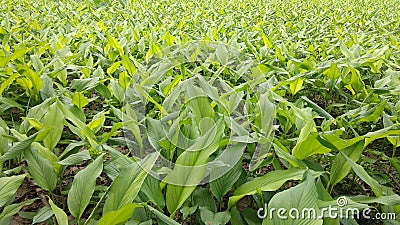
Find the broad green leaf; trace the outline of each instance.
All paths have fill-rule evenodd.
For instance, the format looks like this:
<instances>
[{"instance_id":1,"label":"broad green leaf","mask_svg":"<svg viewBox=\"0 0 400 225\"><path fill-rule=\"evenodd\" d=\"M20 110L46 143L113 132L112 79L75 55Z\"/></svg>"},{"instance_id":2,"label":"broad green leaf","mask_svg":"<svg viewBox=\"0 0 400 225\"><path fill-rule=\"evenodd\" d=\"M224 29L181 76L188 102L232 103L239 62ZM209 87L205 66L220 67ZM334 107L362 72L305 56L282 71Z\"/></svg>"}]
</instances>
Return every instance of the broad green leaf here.
<instances>
[{"instance_id":1,"label":"broad green leaf","mask_svg":"<svg viewBox=\"0 0 400 225\"><path fill-rule=\"evenodd\" d=\"M128 71L129 75L134 76L136 72L136 68L131 61L128 56L124 55L120 57L122 58L122 64L127 71Z\"/></svg>"},{"instance_id":2,"label":"broad green leaf","mask_svg":"<svg viewBox=\"0 0 400 225\"><path fill-rule=\"evenodd\" d=\"M72 103L78 107L81 108L85 107L89 102L87 98L80 92L75 92L72 97Z\"/></svg>"},{"instance_id":3,"label":"broad green leaf","mask_svg":"<svg viewBox=\"0 0 400 225\"><path fill-rule=\"evenodd\" d=\"M6 137L2 136L5 135L9 134L1 127L0 128L0 156L4 154L7 150L9 146L9 142L10 142Z\"/></svg>"},{"instance_id":4,"label":"broad green leaf","mask_svg":"<svg viewBox=\"0 0 400 225\"><path fill-rule=\"evenodd\" d=\"M221 44L218 44L216 51L216 56L219 61L222 65L226 65L228 62L229 58L228 54L228 50L227 50L225 45Z\"/></svg>"},{"instance_id":5,"label":"broad green leaf","mask_svg":"<svg viewBox=\"0 0 400 225\"><path fill-rule=\"evenodd\" d=\"M13 73L11 76L10 75L6 81L2 81L1 85L0 86L0 96L2 96L2 95L7 88L16 80L19 75L18 73Z\"/></svg>"},{"instance_id":6,"label":"broad green leaf","mask_svg":"<svg viewBox=\"0 0 400 225\"><path fill-rule=\"evenodd\" d=\"M171 225L178 225L180 224L176 222L172 219L165 215L163 214L165 213L161 212L154 208L150 206L148 206L149 210L156 215L157 218L162 221L166 224Z\"/></svg>"},{"instance_id":7,"label":"broad green leaf","mask_svg":"<svg viewBox=\"0 0 400 225\"><path fill-rule=\"evenodd\" d=\"M42 188L51 192L55 189L57 182L57 175L54 169L50 163L49 161L48 161L40 155L38 151L32 148L30 150L29 148L24 151L24 155L26 160L28 164L28 169L29 173L32 177L40 186Z\"/></svg>"},{"instance_id":8,"label":"broad green leaf","mask_svg":"<svg viewBox=\"0 0 400 225\"><path fill-rule=\"evenodd\" d=\"M35 54L36 55L30 55L30 58L32 62L32 65L37 73L41 73L44 67L44 66L39 56Z\"/></svg>"},{"instance_id":9,"label":"broad green leaf","mask_svg":"<svg viewBox=\"0 0 400 225\"><path fill-rule=\"evenodd\" d=\"M351 200L356 202L361 203L368 204L377 203L385 205L395 206L396 205L400 205L400 196L396 194L394 195L384 196L376 197L372 197L368 196L360 195L349 197Z\"/></svg>"},{"instance_id":10,"label":"broad green leaf","mask_svg":"<svg viewBox=\"0 0 400 225\"><path fill-rule=\"evenodd\" d=\"M3 103L2 108L0 112L1 113L10 108L14 108L13 107L17 108L21 110L24 110L22 106L14 100L10 98L8 98L0 97L0 102L2 102Z\"/></svg>"},{"instance_id":11,"label":"broad green leaf","mask_svg":"<svg viewBox=\"0 0 400 225\"><path fill-rule=\"evenodd\" d=\"M329 152L332 150L322 145L318 139L318 135L319 135L315 130L313 123L309 122L306 123L306 124L301 130L299 137L295 146L292 151L293 156L294 156L299 159L304 159L312 155L319 154L324 154Z\"/></svg>"},{"instance_id":12,"label":"broad green leaf","mask_svg":"<svg viewBox=\"0 0 400 225\"><path fill-rule=\"evenodd\" d=\"M82 162L83 161L92 159L91 158L91 157L88 150L85 150L78 153L74 154L73 154L69 156L65 159L61 161L57 162L58 164L66 166L75 165Z\"/></svg>"},{"instance_id":13,"label":"broad green leaf","mask_svg":"<svg viewBox=\"0 0 400 225\"><path fill-rule=\"evenodd\" d=\"M92 77L94 78L79 79L75 79L71 81L70 88L75 89L77 93L78 92L87 91L95 87L99 84L99 78L97 77Z\"/></svg>"},{"instance_id":14,"label":"broad green leaf","mask_svg":"<svg viewBox=\"0 0 400 225\"><path fill-rule=\"evenodd\" d=\"M238 163L231 168L218 168L214 170L211 170L210 175L210 179L213 180L210 184L210 188L212 192L217 199L217 200L222 201L222 197L233 187L234 183L238 180L240 175L242 171L242 163L240 160ZM224 175L220 177L220 175L223 171ZM230 170L227 173L226 170ZM218 177L218 179L214 178Z\"/></svg>"},{"instance_id":15,"label":"broad green leaf","mask_svg":"<svg viewBox=\"0 0 400 225\"><path fill-rule=\"evenodd\" d=\"M119 43L118 40L113 37L109 35L107 35L107 41L110 46L119 52L119 53L122 57L124 55L124 51L122 47Z\"/></svg>"},{"instance_id":16,"label":"broad green leaf","mask_svg":"<svg viewBox=\"0 0 400 225\"><path fill-rule=\"evenodd\" d=\"M336 81L341 75L339 68L338 69L337 64L333 63L332 63L329 69L325 70L323 74L327 76L331 81Z\"/></svg>"},{"instance_id":17,"label":"broad green leaf","mask_svg":"<svg viewBox=\"0 0 400 225\"><path fill-rule=\"evenodd\" d=\"M331 163L330 174L330 185L333 186L335 185L343 179L350 172L351 168L350 164L347 161L345 157L341 154L337 154L334 159ZM359 159L364 148L364 140L356 143L340 151L346 155L352 160L356 162Z\"/></svg>"},{"instance_id":18,"label":"broad green leaf","mask_svg":"<svg viewBox=\"0 0 400 225\"><path fill-rule=\"evenodd\" d=\"M110 86L109 86L112 93L118 100L118 101L123 102L125 97L125 89L120 85L116 79L112 78L110 82Z\"/></svg>"},{"instance_id":19,"label":"broad green leaf","mask_svg":"<svg viewBox=\"0 0 400 225\"><path fill-rule=\"evenodd\" d=\"M323 225L323 219L317 217L321 215L320 210L318 206L318 195L315 194L317 191L316 187L314 183L314 178L310 173L306 172L307 174L306 180L302 183L298 185L287 190L281 192L274 195L270 201L266 210L268 212L263 212L266 217L262 224L290 225L294 224L303 225ZM274 212L270 213L271 208L279 209L281 208L286 209L286 213L282 215L286 218L279 218L278 213ZM289 210L294 209L298 210L297 216L300 218L293 218L289 216ZM301 216L303 212L308 213L304 218ZM308 211L309 208L312 211ZM292 213L295 215L297 213Z\"/></svg>"},{"instance_id":20,"label":"broad green leaf","mask_svg":"<svg viewBox=\"0 0 400 225\"><path fill-rule=\"evenodd\" d=\"M61 225L68 225L68 217L66 213L60 208L56 205L55 205L51 199L49 199L49 203L54 214L56 218L58 224Z\"/></svg>"},{"instance_id":21,"label":"broad green leaf","mask_svg":"<svg viewBox=\"0 0 400 225\"><path fill-rule=\"evenodd\" d=\"M14 60L19 59L24 56L25 56L26 53L31 50L31 49L21 45L21 46L18 47L13 53L10 58L10 60Z\"/></svg>"},{"instance_id":22,"label":"broad green leaf","mask_svg":"<svg viewBox=\"0 0 400 225\"><path fill-rule=\"evenodd\" d=\"M172 90L182 79L182 75L177 75L179 76L175 76L173 80L163 89L162 93L167 96Z\"/></svg>"},{"instance_id":23,"label":"broad green leaf","mask_svg":"<svg viewBox=\"0 0 400 225\"><path fill-rule=\"evenodd\" d=\"M75 175L71 188L68 193L67 204L68 202L68 208L71 213L75 218L79 220L88 204L93 194L95 187L97 178L101 173L103 169L103 155L101 155L84 169L80 171Z\"/></svg>"},{"instance_id":24,"label":"broad green leaf","mask_svg":"<svg viewBox=\"0 0 400 225\"><path fill-rule=\"evenodd\" d=\"M115 225L124 223L130 219L135 208L140 207L144 207L140 205L135 203L128 203L123 206L119 209L114 211L110 211L108 212L99 220L98 225Z\"/></svg>"},{"instance_id":25,"label":"broad green leaf","mask_svg":"<svg viewBox=\"0 0 400 225\"><path fill-rule=\"evenodd\" d=\"M232 225L244 225L246 224L242 217L240 211L236 208L238 207L232 207L230 211L231 216L230 221Z\"/></svg>"},{"instance_id":26,"label":"broad green leaf","mask_svg":"<svg viewBox=\"0 0 400 225\"><path fill-rule=\"evenodd\" d=\"M198 206L200 208L206 208L212 211L212 212L216 212L217 210L215 202L209 190L205 188L199 188L192 194L193 204Z\"/></svg>"},{"instance_id":27,"label":"broad green leaf","mask_svg":"<svg viewBox=\"0 0 400 225\"><path fill-rule=\"evenodd\" d=\"M30 148L31 145L34 141L38 133L36 133L30 136L26 139L18 143L7 150L5 154L0 157L0 162L4 162L5 161L16 157L20 155L26 150Z\"/></svg>"},{"instance_id":28,"label":"broad green leaf","mask_svg":"<svg viewBox=\"0 0 400 225\"><path fill-rule=\"evenodd\" d=\"M340 42L340 50L343 55L348 59L352 59L353 58L353 54L351 52L343 42Z\"/></svg>"},{"instance_id":29,"label":"broad green leaf","mask_svg":"<svg viewBox=\"0 0 400 225\"><path fill-rule=\"evenodd\" d=\"M25 177L25 175L17 175L19 176L4 177L0 178L0 207L2 207L13 198L19 187L22 183Z\"/></svg>"},{"instance_id":30,"label":"broad green leaf","mask_svg":"<svg viewBox=\"0 0 400 225\"><path fill-rule=\"evenodd\" d=\"M294 81L290 83L290 90L292 95L294 95L299 91L302 89L303 83L303 79L301 78L299 78Z\"/></svg>"},{"instance_id":31,"label":"broad green leaf","mask_svg":"<svg viewBox=\"0 0 400 225\"><path fill-rule=\"evenodd\" d=\"M257 211L251 208L246 208L240 212L245 221L247 225L257 225L262 224L262 220L258 217L257 212Z\"/></svg>"},{"instance_id":32,"label":"broad green leaf","mask_svg":"<svg viewBox=\"0 0 400 225\"><path fill-rule=\"evenodd\" d=\"M257 188L263 191L274 191L281 187L286 181L291 180L301 180L306 169L291 168L287 170L276 170L268 173L260 177L255 178L248 182L240 186L229 199L228 207L230 208L237 202L242 198L247 195L251 195L257 193ZM314 177L318 176L322 173L312 171Z\"/></svg>"},{"instance_id":33,"label":"broad green leaf","mask_svg":"<svg viewBox=\"0 0 400 225\"><path fill-rule=\"evenodd\" d=\"M142 185L146 177L148 172L153 166L159 155L155 153L150 154L144 159L138 163L133 163L124 168L121 172L115 179L111 186L109 196L106 200L103 210L103 214L120 209L122 207L127 204L132 203L135 198L139 192Z\"/></svg>"},{"instance_id":34,"label":"broad green leaf","mask_svg":"<svg viewBox=\"0 0 400 225\"><path fill-rule=\"evenodd\" d=\"M200 215L201 219L205 224L212 225L224 225L228 223L231 217L230 213L227 211L215 213L206 208L200 208Z\"/></svg>"},{"instance_id":35,"label":"broad green leaf","mask_svg":"<svg viewBox=\"0 0 400 225\"><path fill-rule=\"evenodd\" d=\"M360 124L364 122L370 122L377 123L377 122L382 115L382 114L387 103L387 101L384 101L379 104L373 107L364 113L363 113L356 118L355 121L356 124Z\"/></svg>"},{"instance_id":36,"label":"broad green leaf","mask_svg":"<svg viewBox=\"0 0 400 225\"><path fill-rule=\"evenodd\" d=\"M34 199L30 199L24 202L20 203L18 203L6 206L0 214L0 224L9 224L9 219L14 215L18 213L24 206L32 204L36 200L36 198Z\"/></svg>"},{"instance_id":37,"label":"broad green leaf","mask_svg":"<svg viewBox=\"0 0 400 225\"><path fill-rule=\"evenodd\" d=\"M88 128L89 128L95 132L98 132L103 125L104 125L105 119L105 112L103 111L96 114L92 119L90 123L89 121Z\"/></svg>"},{"instance_id":38,"label":"broad green leaf","mask_svg":"<svg viewBox=\"0 0 400 225\"><path fill-rule=\"evenodd\" d=\"M196 211L198 207L197 205L195 206L189 207L185 206L181 208L180 212L182 213L184 219L185 219L190 215L191 215L196 212Z\"/></svg>"},{"instance_id":39,"label":"broad green leaf","mask_svg":"<svg viewBox=\"0 0 400 225\"><path fill-rule=\"evenodd\" d=\"M357 164L351 159L346 155L343 153L339 153L341 154L345 157L355 173L365 182L369 185L377 197L380 197L384 195L383 188L381 184L380 184L374 179L365 171L363 167Z\"/></svg>"},{"instance_id":40,"label":"broad green leaf","mask_svg":"<svg viewBox=\"0 0 400 225\"><path fill-rule=\"evenodd\" d=\"M174 169L164 180L165 183L170 183L167 185L166 200L167 208L172 217L196 188L196 185L198 185L206 174L206 164L208 161L209 156L217 150L219 146L219 141L222 136L224 126L221 119L216 124L216 133L210 132L211 136L205 139L201 139L199 144L201 151L186 151L181 154L176 161ZM196 145L193 144L191 147ZM207 133L204 137L206 137Z\"/></svg>"},{"instance_id":41,"label":"broad green leaf","mask_svg":"<svg viewBox=\"0 0 400 225\"><path fill-rule=\"evenodd\" d=\"M57 103L53 103L49 108L49 110L45 117L43 124L46 127L51 127L51 132L49 132L43 140L43 145L52 151L56 146L61 138L64 126L64 116L63 116L61 111L58 107Z\"/></svg>"},{"instance_id":42,"label":"broad green leaf","mask_svg":"<svg viewBox=\"0 0 400 225\"><path fill-rule=\"evenodd\" d=\"M129 87L130 83L130 78L127 72L126 71L126 70L122 72L119 75L119 79L118 81L121 86L122 87L126 90Z\"/></svg>"},{"instance_id":43,"label":"broad green leaf","mask_svg":"<svg viewBox=\"0 0 400 225\"><path fill-rule=\"evenodd\" d=\"M39 212L33 217L33 224L40 223L45 221L50 218L50 217L54 215L54 213L51 208L52 207L46 206L42 208L41 208Z\"/></svg>"},{"instance_id":44,"label":"broad green leaf","mask_svg":"<svg viewBox=\"0 0 400 225\"><path fill-rule=\"evenodd\" d=\"M58 105L65 117L67 119L73 123L79 130L80 134L83 134L84 136L93 148L96 149L98 144L96 140L96 137L92 130L88 128L84 122L78 117L79 115L80 114L76 115L78 113L73 112L71 109L75 108L73 107L69 108L61 102L57 100ZM80 112L81 112L78 107L74 107Z\"/></svg>"},{"instance_id":45,"label":"broad green leaf","mask_svg":"<svg viewBox=\"0 0 400 225\"><path fill-rule=\"evenodd\" d=\"M107 73L110 75L112 75L120 66L121 62L119 61L114 63L107 69Z\"/></svg>"},{"instance_id":46,"label":"broad green leaf","mask_svg":"<svg viewBox=\"0 0 400 225\"><path fill-rule=\"evenodd\" d=\"M32 83L34 89L38 91L42 89L43 85L43 82L38 73L37 73L28 67L26 66L18 66L18 72L23 76L27 77Z\"/></svg>"},{"instance_id":47,"label":"broad green leaf","mask_svg":"<svg viewBox=\"0 0 400 225\"><path fill-rule=\"evenodd\" d=\"M147 176L140 190L142 192L146 195L147 198L155 204L161 209L165 207L165 202L164 197L162 191L160 187L160 181L155 178L152 176Z\"/></svg>"}]
</instances>

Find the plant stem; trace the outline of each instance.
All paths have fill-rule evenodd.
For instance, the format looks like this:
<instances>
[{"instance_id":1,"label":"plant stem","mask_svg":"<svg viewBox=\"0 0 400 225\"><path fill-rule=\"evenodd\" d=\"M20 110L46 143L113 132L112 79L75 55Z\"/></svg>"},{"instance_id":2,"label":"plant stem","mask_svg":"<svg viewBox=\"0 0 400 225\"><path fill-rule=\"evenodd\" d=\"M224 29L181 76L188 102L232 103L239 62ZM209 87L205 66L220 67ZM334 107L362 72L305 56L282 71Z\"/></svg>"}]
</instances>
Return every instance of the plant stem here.
<instances>
[{"instance_id":1,"label":"plant stem","mask_svg":"<svg viewBox=\"0 0 400 225\"><path fill-rule=\"evenodd\" d=\"M104 199L108 192L109 192L111 185L110 185L100 199L97 203L96 205L87 219L84 224L85 225L87 225L90 220L91 220L93 216L95 211L96 211L100 204Z\"/></svg>"}]
</instances>

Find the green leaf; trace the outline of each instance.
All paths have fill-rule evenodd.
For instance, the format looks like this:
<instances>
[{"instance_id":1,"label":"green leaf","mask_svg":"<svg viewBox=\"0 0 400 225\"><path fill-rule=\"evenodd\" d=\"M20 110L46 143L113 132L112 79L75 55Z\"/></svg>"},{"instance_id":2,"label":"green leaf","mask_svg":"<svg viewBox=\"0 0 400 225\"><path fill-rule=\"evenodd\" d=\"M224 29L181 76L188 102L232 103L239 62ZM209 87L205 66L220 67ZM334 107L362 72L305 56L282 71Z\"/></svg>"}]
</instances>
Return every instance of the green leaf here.
<instances>
[{"instance_id":1,"label":"green leaf","mask_svg":"<svg viewBox=\"0 0 400 225\"><path fill-rule=\"evenodd\" d=\"M156 215L156 217L165 223L169 225L178 225L180 224L176 222L170 218L164 215L164 213L159 211L156 209L150 206L148 206L149 210Z\"/></svg>"},{"instance_id":2,"label":"green leaf","mask_svg":"<svg viewBox=\"0 0 400 225\"><path fill-rule=\"evenodd\" d=\"M88 124L88 128L89 128L95 132L98 132L103 125L104 125L105 119L105 112L104 111L97 113L92 119L92 121Z\"/></svg>"},{"instance_id":3,"label":"green leaf","mask_svg":"<svg viewBox=\"0 0 400 225\"><path fill-rule=\"evenodd\" d=\"M380 118L381 117L387 103L387 101L384 101L379 104L376 105L364 113L363 113L356 118L355 121L356 124L360 124L364 122L370 122L377 123L377 122Z\"/></svg>"},{"instance_id":4,"label":"green leaf","mask_svg":"<svg viewBox=\"0 0 400 225\"><path fill-rule=\"evenodd\" d=\"M210 179L213 180L210 184L210 188L212 192L217 199L217 200L222 201L222 197L232 188L234 184L239 178L242 171L242 164L241 159L238 163L232 167L234 168L218 168L214 170L211 170L210 175ZM224 173L224 175L220 176L221 173ZM219 177L219 178L214 180L215 177ZM228 170L228 172L225 171Z\"/></svg>"},{"instance_id":5,"label":"green leaf","mask_svg":"<svg viewBox=\"0 0 400 225\"><path fill-rule=\"evenodd\" d=\"M242 198L247 195L251 195L257 193L257 188L263 191L274 191L281 187L286 181L291 180L301 180L306 169L291 168L287 170L276 170L268 173L260 177L255 178L248 182L240 186L229 199L228 206L230 208L237 202ZM316 172L312 171L313 176L319 176L322 172Z\"/></svg>"},{"instance_id":6,"label":"green leaf","mask_svg":"<svg viewBox=\"0 0 400 225\"><path fill-rule=\"evenodd\" d=\"M292 95L294 95L299 91L301 90L303 83L303 79L301 78L299 78L294 81L290 83L290 90Z\"/></svg>"},{"instance_id":7,"label":"green leaf","mask_svg":"<svg viewBox=\"0 0 400 225\"><path fill-rule=\"evenodd\" d=\"M108 88L108 87L103 84L99 83L101 84L98 84L95 88L95 89L100 95L106 99L108 99L112 98L112 94Z\"/></svg>"},{"instance_id":8,"label":"green leaf","mask_svg":"<svg viewBox=\"0 0 400 225\"><path fill-rule=\"evenodd\" d=\"M77 92L87 91L95 87L99 84L99 77L92 77L94 78L79 79L75 79L71 81L70 88L72 89L76 89L76 93Z\"/></svg>"},{"instance_id":9,"label":"green leaf","mask_svg":"<svg viewBox=\"0 0 400 225\"><path fill-rule=\"evenodd\" d=\"M393 206L400 205L400 196L396 194L393 195L376 197L372 197L363 195L353 196L349 197L350 200L360 203L368 204L377 203L385 205Z\"/></svg>"},{"instance_id":10,"label":"green leaf","mask_svg":"<svg viewBox=\"0 0 400 225\"><path fill-rule=\"evenodd\" d=\"M110 87L112 94L119 100L117 101L123 102L125 95L125 89L120 85L118 83L116 79L112 78L110 81Z\"/></svg>"},{"instance_id":11,"label":"green leaf","mask_svg":"<svg viewBox=\"0 0 400 225\"><path fill-rule=\"evenodd\" d=\"M68 217L64 211L56 205L55 205L51 199L49 199L49 203L54 214L56 218L58 224L61 225L68 225Z\"/></svg>"},{"instance_id":12,"label":"green leaf","mask_svg":"<svg viewBox=\"0 0 400 225\"><path fill-rule=\"evenodd\" d=\"M227 51L226 46L220 43L219 43L216 50L216 56L219 61L222 65L226 65L228 62L228 49Z\"/></svg>"},{"instance_id":13,"label":"green leaf","mask_svg":"<svg viewBox=\"0 0 400 225\"><path fill-rule=\"evenodd\" d=\"M121 56L124 55L124 51L122 47L118 42L118 40L111 36L107 34L107 41L109 45L113 48L118 51Z\"/></svg>"},{"instance_id":14,"label":"green leaf","mask_svg":"<svg viewBox=\"0 0 400 225\"><path fill-rule=\"evenodd\" d=\"M160 187L160 181L155 178L152 176L147 176L140 190L142 192L146 195L147 198L155 204L161 209L165 207L165 202L164 197L162 191Z\"/></svg>"},{"instance_id":15,"label":"green leaf","mask_svg":"<svg viewBox=\"0 0 400 225\"><path fill-rule=\"evenodd\" d=\"M121 62L119 61L114 63L107 69L107 73L110 75L112 75L120 66Z\"/></svg>"},{"instance_id":16,"label":"green leaf","mask_svg":"<svg viewBox=\"0 0 400 225\"><path fill-rule=\"evenodd\" d=\"M306 172L307 176L306 180L302 183L296 186L284 191L280 192L273 196L268 205L268 208L263 210L264 215L260 213L262 216L266 216L265 221L264 219L263 224L286 225L298 224L299 225L323 225L323 219L317 217L321 215L320 210L318 206L318 195L316 195L317 191L316 187L314 183L314 178L310 173ZM278 213L274 212L270 213L272 208L276 209L280 209L282 208L286 210L286 214L282 214L287 218L279 218ZM298 218L293 218L289 216L289 211L292 209L295 209L299 211ZM302 217L304 211L306 216ZM308 211L309 208L312 211ZM309 213L307 216L307 212Z\"/></svg>"},{"instance_id":17,"label":"green leaf","mask_svg":"<svg viewBox=\"0 0 400 225\"><path fill-rule=\"evenodd\" d=\"M74 154L73 154L69 156L65 159L59 162L57 162L58 164L66 166L75 165L82 162L83 161L92 159L91 158L91 157L88 150L85 150L78 153Z\"/></svg>"},{"instance_id":18,"label":"green leaf","mask_svg":"<svg viewBox=\"0 0 400 225\"><path fill-rule=\"evenodd\" d=\"M11 148L7 150L5 154L0 157L0 162L4 162L5 161L16 157L20 155L26 150L30 148L31 145L34 141L38 133L35 133L24 140L11 147Z\"/></svg>"},{"instance_id":19,"label":"green leaf","mask_svg":"<svg viewBox=\"0 0 400 225\"><path fill-rule=\"evenodd\" d=\"M307 122L306 124L301 130L299 137L295 146L292 151L293 156L294 156L299 159L304 159L312 155L319 154L324 154L330 152L331 150L332 149L328 148L321 144L318 138L319 134L315 131L315 127L313 123L311 122Z\"/></svg>"},{"instance_id":20,"label":"green leaf","mask_svg":"<svg viewBox=\"0 0 400 225\"><path fill-rule=\"evenodd\" d=\"M97 177L100 175L103 169L103 159L104 154L97 157L97 159L91 163L84 169L80 171L75 175L71 188L68 193L68 197L67 201L69 210L74 217L79 220L88 204L94 191Z\"/></svg>"},{"instance_id":21,"label":"green leaf","mask_svg":"<svg viewBox=\"0 0 400 225\"><path fill-rule=\"evenodd\" d=\"M36 199L31 199L24 202L15 204L9 205L5 207L4 208L0 215L0 224L8 224L5 222L14 215L18 213L24 206L32 204L37 199L35 198Z\"/></svg>"},{"instance_id":22,"label":"green leaf","mask_svg":"<svg viewBox=\"0 0 400 225\"><path fill-rule=\"evenodd\" d=\"M206 172L206 164L210 155L218 149L224 127L222 119L215 124L215 127L211 128L209 132L200 138L198 138L198 141L189 147L197 146L193 149L203 149L200 151L186 151L181 154L176 161L174 169L164 180L165 183L169 183L167 187L166 196L166 202L168 211L171 212L171 218L196 188L196 185L200 183ZM214 128L217 131L212 132Z\"/></svg>"},{"instance_id":23,"label":"green leaf","mask_svg":"<svg viewBox=\"0 0 400 225\"><path fill-rule=\"evenodd\" d=\"M194 205L196 205L200 208L206 208L214 212L218 211L217 210L215 202L210 192L207 188L199 188L195 192L194 191L192 196Z\"/></svg>"},{"instance_id":24,"label":"green leaf","mask_svg":"<svg viewBox=\"0 0 400 225\"><path fill-rule=\"evenodd\" d=\"M136 72L136 68L131 61L128 56L124 55L120 57L122 58L122 64L127 71L128 71L129 75L134 76Z\"/></svg>"},{"instance_id":25,"label":"green leaf","mask_svg":"<svg viewBox=\"0 0 400 225\"><path fill-rule=\"evenodd\" d=\"M115 225L124 223L130 219L135 208L142 207L144 207L140 205L135 203L129 203L117 210L108 212L99 220L98 225Z\"/></svg>"},{"instance_id":26,"label":"green leaf","mask_svg":"<svg viewBox=\"0 0 400 225\"><path fill-rule=\"evenodd\" d=\"M339 153L341 154L345 157L355 173L365 182L369 185L377 197L383 196L384 194L382 185L381 185L366 172L363 167L357 164L351 159L346 155L343 153Z\"/></svg>"},{"instance_id":27,"label":"green leaf","mask_svg":"<svg viewBox=\"0 0 400 225\"><path fill-rule=\"evenodd\" d=\"M32 82L33 86L34 89L38 91L42 89L43 85L43 82L38 73L37 73L28 67L26 66L19 66L21 65L17 66L18 70L18 72L22 75L26 77Z\"/></svg>"},{"instance_id":28,"label":"green leaf","mask_svg":"<svg viewBox=\"0 0 400 225\"><path fill-rule=\"evenodd\" d=\"M340 71L339 70L339 69L335 63L332 63L329 69L326 70L322 73L325 75L332 81L336 81L341 75Z\"/></svg>"},{"instance_id":29,"label":"green leaf","mask_svg":"<svg viewBox=\"0 0 400 225\"><path fill-rule=\"evenodd\" d=\"M44 66L39 56L35 54L36 55L30 55L30 58L32 62L32 65L37 73L41 73L44 67Z\"/></svg>"},{"instance_id":30,"label":"green leaf","mask_svg":"<svg viewBox=\"0 0 400 225\"><path fill-rule=\"evenodd\" d=\"M78 107L78 108L82 108L88 104L89 102L87 98L80 92L75 92L72 97L72 103Z\"/></svg>"},{"instance_id":31,"label":"green leaf","mask_svg":"<svg viewBox=\"0 0 400 225\"><path fill-rule=\"evenodd\" d=\"M159 155L155 153L145 156L147 157L138 163L133 163L124 168L114 181L111 186L109 196L106 200L103 210L103 214L120 209L120 208L129 203L132 203L135 198L139 192L142 185L147 175L147 171L151 169Z\"/></svg>"},{"instance_id":32,"label":"green leaf","mask_svg":"<svg viewBox=\"0 0 400 225\"><path fill-rule=\"evenodd\" d=\"M118 81L121 86L122 87L126 90L129 86L130 84L130 80L131 80L128 74L125 69L125 71L121 72L119 75L119 79Z\"/></svg>"},{"instance_id":33,"label":"green leaf","mask_svg":"<svg viewBox=\"0 0 400 225\"><path fill-rule=\"evenodd\" d=\"M231 217L230 221L232 225L244 225L246 224L243 219L240 212L237 208L238 207L232 207L230 211Z\"/></svg>"},{"instance_id":34,"label":"green leaf","mask_svg":"<svg viewBox=\"0 0 400 225\"><path fill-rule=\"evenodd\" d=\"M341 151L343 154L337 154L331 164L330 173L330 185L332 185L332 187L343 179L350 172L351 168L350 164L348 163L346 159L343 155L344 154L348 156L351 160L356 161L359 159L364 148L364 140L362 140L353 145L346 148Z\"/></svg>"},{"instance_id":35,"label":"green leaf","mask_svg":"<svg viewBox=\"0 0 400 225\"><path fill-rule=\"evenodd\" d=\"M50 218L50 217L54 215L53 211L52 211L51 207L47 206L46 206L42 208L41 208L39 212L33 217L33 219L32 223L34 224L43 222Z\"/></svg>"},{"instance_id":36,"label":"green leaf","mask_svg":"<svg viewBox=\"0 0 400 225\"><path fill-rule=\"evenodd\" d=\"M180 209L182 210L180 210L182 214L184 219L185 219L190 215L191 215L196 212L196 211L198 207L197 204L196 206L190 207L185 206Z\"/></svg>"},{"instance_id":37,"label":"green leaf","mask_svg":"<svg viewBox=\"0 0 400 225\"><path fill-rule=\"evenodd\" d=\"M32 148L33 149L27 149L24 153L25 158L28 164L28 170L33 179L40 185L40 187L51 192L55 189L57 182L57 175L54 169L50 163L49 161L48 161L40 155L38 151Z\"/></svg>"},{"instance_id":38,"label":"green leaf","mask_svg":"<svg viewBox=\"0 0 400 225\"><path fill-rule=\"evenodd\" d=\"M64 126L64 117L62 113L57 104L58 103L53 103L49 108L49 110L45 117L43 124L46 127L51 127L51 132L49 132L43 140L43 145L52 151L56 146L61 138Z\"/></svg>"},{"instance_id":39,"label":"green leaf","mask_svg":"<svg viewBox=\"0 0 400 225\"><path fill-rule=\"evenodd\" d=\"M262 220L258 217L257 212L256 210L249 208L245 208L245 209L241 211L241 213L247 225L258 225L262 223Z\"/></svg>"},{"instance_id":40,"label":"green leaf","mask_svg":"<svg viewBox=\"0 0 400 225\"><path fill-rule=\"evenodd\" d=\"M24 46L19 46L14 52L11 56L10 59L11 60L19 59L24 56L27 52L31 50L31 49Z\"/></svg>"},{"instance_id":41,"label":"green leaf","mask_svg":"<svg viewBox=\"0 0 400 225\"><path fill-rule=\"evenodd\" d=\"M8 98L0 97L0 102L5 103L2 106L2 108L0 112L1 113L10 108L14 107L20 109L22 111L24 110L22 106L18 103L12 99L10 98Z\"/></svg>"},{"instance_id":42,"label":"green leaf","mask_svg":"<svg viewBox=\"0 0 400 225\"><path fill-rule=\"evenodd\" d=\"M340 50L344 56L348 59L352 59L353 58L353 54L351 52L343 42L340 42Z\"/></svg>"},{"instance_id":43,"label":"green leaf","mask_svg":"<svg viewBox=\"0 0 400 225\"><path fill-rule=\"evenodd\" d=\"M78 129L79 127L79 134L83 135L94 149L97 149L98 144L96 140L96 137L92 130L86 126L86 125L79 117L79 113L83 113L79 109L79 108L75 106L70 108L66 106L61 102L57 100L58 105L66 119L67 119L73 123ZM77 112L71 110L77 109Z\"/></svg>"},{"instance_id":44,"label":"green leaf","mask_svg":"<svg viewBox=\"0 0 400 225\"><path fill-rule=\"evenodd\" d=\"M201 219L205 224L210 225L224 225L228 223L231 217L229 212L227 211L215 213L206 208L200 208L200 215Z\"/></svg>"},{"instance_id":45,"label":"green leaf","mask_svg":"<svg viewBox=\"0 0 400 225\"><path fill-rule=\"evenodd\" d=\"M0 96L2 96L2 95L7 88L19 77L19 74L17 73L13 73L11 76L10 75L6 81L2 81L1 85L0 86Z\"/></svg>"},{"instance_id":46,"label":"green leaf","mask_svg":"<svg viewBox=\"0 0 400 225\"><path fill-rule=\"evenodd\" d=\"M17 175L19 176L4 177L0 178L0 207L2 207L13 198L19 187L22 183L25 177L25 175Z\"/></svg>"}]
</instances>

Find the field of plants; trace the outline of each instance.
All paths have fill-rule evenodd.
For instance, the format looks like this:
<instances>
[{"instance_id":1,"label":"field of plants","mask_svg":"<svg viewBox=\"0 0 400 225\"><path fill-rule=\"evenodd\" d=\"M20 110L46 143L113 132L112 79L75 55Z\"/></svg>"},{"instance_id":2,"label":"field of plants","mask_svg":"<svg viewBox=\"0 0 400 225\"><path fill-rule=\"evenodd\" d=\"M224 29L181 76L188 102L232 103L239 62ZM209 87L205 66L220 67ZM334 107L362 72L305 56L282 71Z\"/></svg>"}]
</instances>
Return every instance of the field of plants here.
<instances>
[{"instance_id":1,"label":"field of plants","mask_svg":"<svg viewBox=\"0 0 400 225\"><path fill-rule=\"evenodd\" d=\"M400 2L396 0L149 0L1 0L0 10L0 225L15 224L107 224L149 225L153 224L258 225L277 224L281 225L400 224ZM326 208L340 209L334 214ZM306 212L313 216L300 216Z\"/></svg>"}]
</instances>

